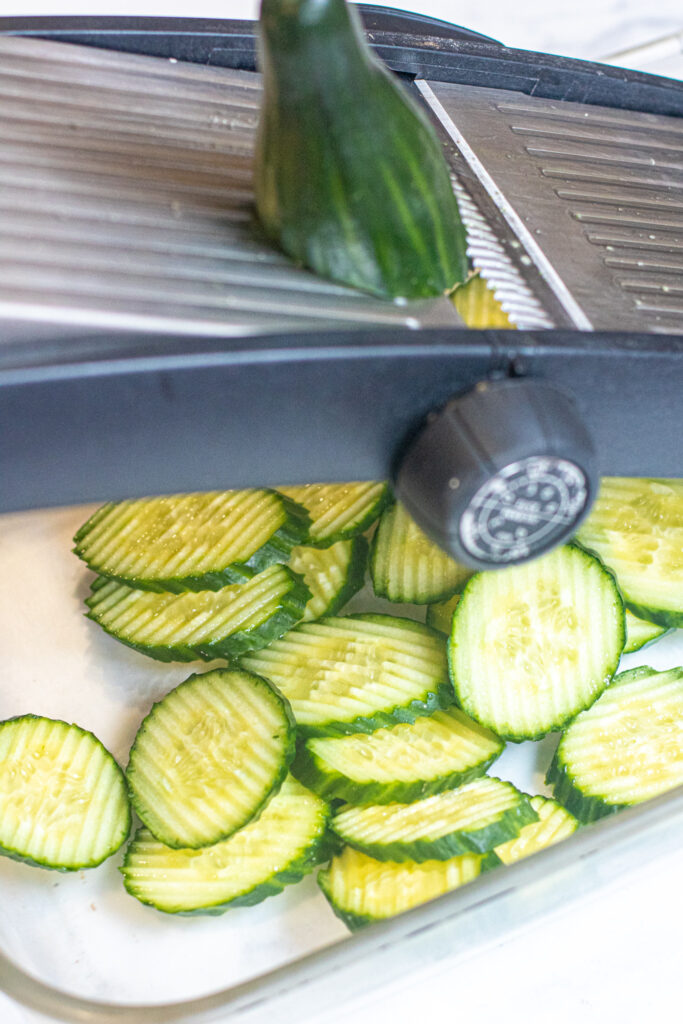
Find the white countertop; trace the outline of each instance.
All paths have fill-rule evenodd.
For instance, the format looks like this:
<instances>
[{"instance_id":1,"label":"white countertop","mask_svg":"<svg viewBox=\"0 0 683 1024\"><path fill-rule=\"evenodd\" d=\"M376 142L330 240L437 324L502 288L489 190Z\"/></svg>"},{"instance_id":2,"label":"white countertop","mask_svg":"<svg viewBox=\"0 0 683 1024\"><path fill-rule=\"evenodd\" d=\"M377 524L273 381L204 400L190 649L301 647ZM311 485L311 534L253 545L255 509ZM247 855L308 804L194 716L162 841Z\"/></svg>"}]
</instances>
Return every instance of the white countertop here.
<instances>
[{"instance_id":1,"label":"white countertop","mask_svg":"<svg viewBox=\"0 0 683 1024\"><path fill-rule=\"evenodd\" d=\"M651 1019L669 1022L680 1018L680 924L683 907L683 854L660 857L603 891L517 934L511 934L453 966L415 972L397 986L385 987L379 977L374 996L340 1006L335 1013L320 1017L313 1008L300 1024L376 1023L378 1019L399 1023L420 1020L495 1022L621 1024ZM625 57L618 62L683 78L683 11L680 0L655 0L647 6L640 0L576 0L571 4L548 4L547 0L523 0L515 6L501 0L484 3L464 0L457 6L444 0L414 0L413 8L482 32L513 46L593 59L669 36L669 42L635 59ZM255 18L256 0L27 0L0 0L0 16L39 14L109 14ZM4 1024L28 1024L38 1019L0 996L0 1018Z\"/></svg>"}]
</instances>

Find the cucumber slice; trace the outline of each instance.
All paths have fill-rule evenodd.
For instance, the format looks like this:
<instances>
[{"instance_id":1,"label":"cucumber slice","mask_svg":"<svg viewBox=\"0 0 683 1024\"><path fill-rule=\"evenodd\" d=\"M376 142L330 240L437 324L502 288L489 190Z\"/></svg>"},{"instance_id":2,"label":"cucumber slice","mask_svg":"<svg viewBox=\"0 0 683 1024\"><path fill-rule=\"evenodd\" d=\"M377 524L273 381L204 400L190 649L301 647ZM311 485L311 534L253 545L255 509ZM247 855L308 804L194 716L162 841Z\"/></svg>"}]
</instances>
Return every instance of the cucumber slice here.
<instances>
[{"instance_id":1,"label":"cucumber slice","mask_svg":"<svg viewBox=\"0 0 683 1024\"><path fill-rule=\"evenodd\" d=\"M155 840L148 830L140 829L129 846L121 869L127 891L140 901L164 912L176 914L221 914L230 907L250 906L279 893L288 885L297 882L329 855L325 832L330 811L325 803L289 776L256 821L252 821L228 839L200 850L171 849Z\"/></svg>"},{"instance_id":2,"label":"cucumber slice","mask_svg":"<svg viewBox=\"0 0 683 1024\"><path fill-rule=\"evenodd\" d=\"M98 577L86 602L89 608L88 616L116 639L130 647L157 660L186 662L198 659L234 658L246 652L263 647L302 619L310 593L300 577L283 565L274 565L246 582L224 587L218 591L187 592L180 594L153 592L131 588L114 580Z\"/></svg>"},{"instance_id":3,"label":"cucumber slice","mask_svg":"<svg viewBox=\"0 0 683 1024\"><path fill-rule=\"evenodd\" d=\"M473 274L463 283L457 286L451 294L451 298L458 312L467 326L471 328L497 328L516 329L514 325L498 300L495 296L494 292L485 279L478 272Z\"/></svg>"},{"instance_id":4,"label":"cucumber slice","mask_svg":"<svg viewBox=\"0 0 683 1024\"><path fill-rule=\"evenodd\" d=\"M412 620L377 614L363 614L344 617L333 617L301 624L263 650L246 655L240 662L245 668L271 680L290 702L300 733L306 736L344 735L356 732L369 732L401 722L407 722L453 703L453 691L448 679L444 638L440 633Z\"/></svg>"},{"instance_id":5,"label":"cucumber slice","mask_svg":"<svg viewBox=\"0 0 683 1024\"><path fill-rule=\"evenodd\" d=\"M284 496L272 490L244 490L183 495L126 501L104 505L80 528L75 537L75 552L97 573L145 590L180 592L187 590L215 590L250 578L275 562L286 562L293 547L304 542L310 522L305 510Z\"/></svg>"},{"instance_id":6,"label":"cucumber slice","mask_svg":"<svg viewBox=\"0 0 683 1024\"><path fill-rule=\"evenodd\" d=\"M418 718L414 723L400 724L373 732L333 738L312 738L300 746L291 770L302 783L328 799L339 798L349 803L385 804L394 802L407 803L459 786L483 774L503 750L502 740L470 719L455 707Z\"/></svg>"},{"instance_id":7,"label":"cucumber slice","mask_svg":"<svg viewBox=\"0 0 683 1024\"><path fill-rule=\"evenodd\" d=\"M370 570L375 594L392 601L419 604L426 604L442 600L461 588L472 575L472 570L459 564L431 541L417 525L400 503L396 503L383 512L373 541L370 559Z\"/></svg>"},{"instance_id":8,"label":"cucumber slice","mask_svg":"<svg viewBox=\"0 0 683 1024\"><path fill-rule=\"evenodd\" d=\"M522 827L538 819L527 796L519 792L512 784L491 777L482 777L458 788L409 804L370 805L361 807L345 807L332 817L331 828L343 842L379 860L423 862L429 860L444 860L466 853L485 853L519 834Z\"/></svg>"},{"instance_id":9,"label":"cucumber slice","mask_svg":"<svg viewBox=\"0 0 683 1024\"><path fill-rule=\"evenodd\" d=\"M312 519L306 543L322 547L362 534L374 523L387 503L391 500L391 493L387 484L383 482L364 482L360 483L314 484L280 487L279 491L304 508Z\"/></svg>"},{"instance_id":10,"label":"cucumber slice","mask_svg":"<svg viewBox=\"0 0 683 1024\"><path fill-rule=\"evenodd\" d=\"M144 825L161 843L176 848L199 848L224 840L257 816L283 783L294 753L294 725L287 703L268 682L244 671L221 669L191 676L152 707L136 735L126 773L133 805Z\"/></svg>"},{"instance_id":11,"label":"cucumber slice","mask_svg":"<svg viewBox=\"0 0 683 1024\"><path fill-rule=\"evenodd\" d=\"M579 826L579 821L568 811L554 800L541 796L533 796L530 800L531 805L538 815L538 821L524 826L516 838L496 847L495 852L503 863L508 865L558 842L572 834Z\"/></svg>"},{"instance_id":12,"label":"cucumber slice","mask_svg":"<svg viewBox=\"0 0 683 1024\"><path fill-rule=\"evenodd\" d=\"M596 702L573 721L563 735L546 777L557 799L583 822L589 822L625 807L639 803L683 783L683 667L658 672L645 666L620 674Z\"/></svg>"},{"instance_id":13,"label":"cucumber slice","mask_svg":"<svg viewBox=\"0 0 683 1024\"><path fill-rule=\"evenodd\" d=\"M311 621L326 615L336 614L363 585L367 560L368 546L364 537L360 536L349 540L339 541L327 548L301 546L293 549L288 564L294 572L301 575L311 594L302 617L304 621Z\"/></svg>"},{"instance_id":14,"label":"cucumber slice","mask_svg":"<svg viewBox=\"0 0 683 1024\"><path fill-rule=\"evenodd\" d=\"M131 815L123 773L111 755L94 735L73 724L26 714L0 723L0 852L13 858L46 868L73 870L96 866L115 852L125 840L130 829Z\"/></svg>"},{"instance_id":15,"label":"cucumber slice","mask_svg":"<svg viewBox=\"0 0 683 1024\"><path fill-rule=\"evenodd\" d=\"M517 741L538 738L558 728L590 704L603 692L617 667L625 640L623 604L613 576L595 557L575 546L565 546L533 561L498 571L477 574L466 586L454 616L449 651L451 674L458 702L469 715L504 738Z\"/></svg>"},{"instance_id":16,"label":"cucumber slice","mask_svg":"<svg viewBox=\"0 0 683 1024\"><path fill-rule=\"evenodd\" d=\"M623 653L632 653L642 649L671 631L667 628L648 621L635 615L627 609L625 614L626 632L626 641Z\"/></svg>"},{"instance_id":17,"label":"cucumber slice","mask_svg":"<svg viewBox=\"0 0 683 1024\"><path fill-rule=\"evenodd\" d=\"M590 514L580 528L577 538L582 545L595 552L615 573L627 607L635 614L667 628L683 626L683 480L665 480L622 478L603 478L597 500Z\"/></svg>"},{"instance_id":18,"label":"cucumber slice","mask_svg":"<svg viewBox=\"0 0 683 1024\"><path fill-rule=\"evenodd\" d=\"M339 855L334 857L328 868L319 873L318 882L336 915L353 931L374 922L389 918L437 897L475 879L484 871L501 863L495 854L467 854L440 861L429 861L419 864L412 862L395 863L379 861L347 846Z\"/></svg>"},{"instance_id":19,"label":"cucumber slice","mask_svg":"<svg viewBox=\"0 0 683 1024\"><path fill-rule=\"evenodd\" d=\"M458 593L445 601L429 605L426 614L426 624L450 636L455 610L462 594Z\"/></svg>"}]
</instances>

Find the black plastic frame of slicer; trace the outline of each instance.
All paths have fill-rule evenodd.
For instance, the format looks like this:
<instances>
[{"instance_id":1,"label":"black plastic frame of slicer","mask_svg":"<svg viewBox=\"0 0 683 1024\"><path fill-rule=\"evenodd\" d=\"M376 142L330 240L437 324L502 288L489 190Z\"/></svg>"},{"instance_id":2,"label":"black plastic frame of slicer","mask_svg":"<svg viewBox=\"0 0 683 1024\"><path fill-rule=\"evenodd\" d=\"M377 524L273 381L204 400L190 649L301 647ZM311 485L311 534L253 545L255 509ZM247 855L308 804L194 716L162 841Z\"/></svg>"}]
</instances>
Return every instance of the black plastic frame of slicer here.
<instances>
[{"instance_id":1,"label":"black plastic frame of slicer","mask_svg":"<svg viewBox=\"0 0 683 1024\"><path fill-rule=\"evenodd\" d=\"M386 477L399 445L433 409L487 377L536 375L570 393L597 447L599 472L620 475L683 476L683 457L676 424L683 409L683 335L576 332L567 330L527 332L397 328L201 340L161 335L100 332L72 338L36 330L35 340L0 344L0 511L155 493L302 481ZM625 109L683 117L683 82L570 59L510 49L483 36L414 15L363 6L365 29L378 54L396 73ZM255 68L255 24L250 22L191 19L58 17L0 19L0 32L243 69Z\"/></svg>"}]
</instances>

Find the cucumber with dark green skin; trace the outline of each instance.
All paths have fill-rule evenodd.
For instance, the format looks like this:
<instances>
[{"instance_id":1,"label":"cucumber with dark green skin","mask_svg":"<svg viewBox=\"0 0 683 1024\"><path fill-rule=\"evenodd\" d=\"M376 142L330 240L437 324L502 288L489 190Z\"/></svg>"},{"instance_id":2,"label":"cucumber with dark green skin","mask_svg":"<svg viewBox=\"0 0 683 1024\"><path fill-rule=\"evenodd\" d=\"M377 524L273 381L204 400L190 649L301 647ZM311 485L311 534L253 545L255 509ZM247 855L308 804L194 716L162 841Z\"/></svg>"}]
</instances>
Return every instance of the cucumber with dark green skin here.
<instances>
[{"instance_id":1,"label":"cucumber with dark green skin","mask_svg":"<svg viewBox=\"0 0 683 1024\"><path fill-rule=\"evenodd\" d=\"M131 751L126 773L132 806L150 833L164 845L174 848L198 849L223 841L256 818L283 784L295 752L295 724L287 701L266 680L240 670L219 669L191 676L155 704L138 729Z\"/></svg>"},{"instance_id":2,"label":"cucumber with dark green skin","mask_svg":"<svg viewBox=\"0 0 683 1024\"><path fill-rule=\"evenodd\" d=\"M289 777L257 819L245 826L227 840L199 851L167 848L142 827L128 846L121 870L127 891L141 902L169 914L186 915L219 915L231 908L251 906L281 892L286 886L297 883L317 865L329 859L332 850L327 831L329 809L325 803Z\"/></svg>"},{"instance_id":3,"label":"cucumber with dark green skin","mask_svg":"<svg viewBox=\"0 0 683 1024\"><path fill-rule=\"evenodd\" d=\"M414 620L379 614L360 614L325 618L300 624L262 650L245 655L239 662L243 667L272 681L290 702L300 736L341 736L359 732L370 732L402 722L412 722L417 718L453 704L454 696L447 669L444 636Z\"/></svg>"},{"instance_id":4,"label":"cucumber with dark green skin","mask_svg":"<svg viewBox=\"0 0 683 1024\"><path fill-rule=\"evenodd\" d=\"M326 799L340 799L350 804L409 803L462 785L482 775L503 751L503 742L473 721L457 708L453 707L417 718L414 723L403 723L371 733L332 738L315 738L299 742L291 772L305 785Z\"/></svg>"},{"instance_id":5,"label":"cucumber with dark green skin","mask_svg":"<svg viewBox=\"0 0 683 1024\"><path fill-rule=\"evenodd\" d=\"M279 491L307 510L311 520L307 545L324 548L343 540L354 538L365 532L379 517L384 509L394 498L387 482L352 482L350 483L313 484L279 487Z\"/></svg>"},{"instance_id":6,"label":"cucumber with dark green skin","mask_svg":"<svg viewBox=\"0 0 683 1024\"><path fill-rule=\"evenodd\" d=\"M623 654L633 653L649 646L669 633L672 629L658 625L636 615L627 609L625 618L626 626L626 641Z\"/></svg>"},{"instance_id":7,"label":"cucumber with dark green skin","mask_svg":"<svg viewBox=\"0 0 683 1024\"><path fill-rule=\"evenodd\" d=\"M75 552L94 572L141 590L180 593L187 591L218 590L229 584L244 582L273 564L287 561L293 547L305 542L311 523L306 511L285 495L267 489L215 492L133 500L107 504L94 513L74 536Z\"/></svg>"},{"instance_id":8,"label":"cucumber with dark green skin","mask_svg":"<svg viewBox=\"0 0 683 1024\"><path fill-rule=\"evenodd\" d=\"M546 776L546 782L553 787L554 797L582 822L590 822L646 800L683 783L683 667L656 671L646 665L618 675L595 703L571 722L563 734Z\"/></svg>"},{"instance_id":9,"label":"cucumber with dark green skin","mask_svg":"<svg viewBox=\"0 0 683 1024\"><path fill-rule=\"evenodd\" d=\"M344 843L378 860L422 862L432 860L445 860L468 853L487 853L499 845L517 836L523 827L539 818L527 797L509 783L493 778L483 777L458 788L409 804L368 805L342 808L332 817L331 828Z\"/></svg>"},{"instance_id":10,"label":"cucumber with dark green skin","mask_svg":"<svg viewBox=\"0 0 683 1024\"><path fill-rule=\"evenodd\" d=\"M260 54L264 91L256 154L255 187L258 214L267 234L293 259L321 275L386 298L416 298L444 293L463 280L467 274L466 240L442 147L428 120L400 84L371 54L355 11L342 0L263 0L260 24Z\"/></svg>"},{"instance_id":11,"label":"cucumber with dark green skin","mask_svg":"<svg viewBox=\"0 0 683 1024\"><path fill-rule=\"evenodd\" d=\"M99 576L86 603L89 609L87 615L116 640L141 653L163 662L188 662L200 659L208 661L218 658L233 659L267 645L301 620L311 595L301 577L284 565L274 565L249 580L214 591L176 593L139 590Z\"/></svg>"},{"instance_id":12,"label":"cucumber with dark green skin","mask_svg":"<svg viewBox=\"0 0 683 1024\"><path fill-rule=\"evenodd\" d=\"M364 537L360 536L350 539L342 540L324 548L302 546L293 549L288 564L293 571L301 576L311 595L300 618L304 621L311 621L325 616L336 615L364 584L368 553L368 544Z\"/></svg>"},{"instance_id":13,"label":"cucumber with dark green skin","mask_svg":"<svg viewBox=\"0 0 683 1024\"><path fill-rule=\"evenodd\" d=\"M114 853L128 837L131 821L130 806L123 772L112 756L92 733L76 725L35 715L25 715L0 723L0 853L31 865L63 871L72 871L96 866Z\"/></svg>"},{"instance_id":14,"label":"cucumber with dark green skin","mask_svg":"<svg viewBox=\"0 0 683 1024\"><path fill-rule=\"evenodd\" d=\"M493 851L484 855L466 854L443 861L431 861L423 863L379 861L347 846L334 858L329 866L318 874L318 883L334 913L353 932L368 925L388 918L426 902L473 880L484 872L500 866L502 862Z\"/></svg>"}]
</instances>

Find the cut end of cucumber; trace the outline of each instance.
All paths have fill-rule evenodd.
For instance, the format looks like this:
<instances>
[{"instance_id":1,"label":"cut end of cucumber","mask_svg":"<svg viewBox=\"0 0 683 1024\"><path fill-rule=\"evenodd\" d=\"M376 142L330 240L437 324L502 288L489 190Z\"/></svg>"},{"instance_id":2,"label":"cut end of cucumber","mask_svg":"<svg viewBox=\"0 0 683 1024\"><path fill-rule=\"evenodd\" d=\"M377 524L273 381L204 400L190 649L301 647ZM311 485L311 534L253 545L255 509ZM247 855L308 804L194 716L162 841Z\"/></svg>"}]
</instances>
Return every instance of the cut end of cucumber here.
<instances>
[{"instance_id":1,"label":"cut end of cucumber","mask_svg":"<svg viewBox=\"0 0 683 1024\"><path fill-rule=\"evenodd\" d=\"M73 870L95 866L114 853L126 839L130 828L130 809L123 772L95 736L77 726L46 718L28 715L0 723L0 852L39 866L61 870Z\"/></svg>"}]
</instances>

